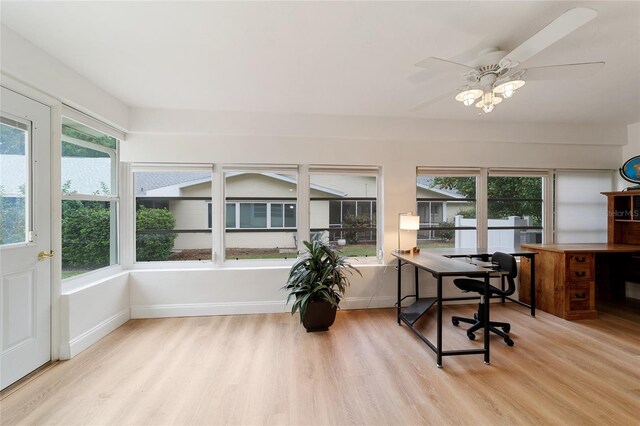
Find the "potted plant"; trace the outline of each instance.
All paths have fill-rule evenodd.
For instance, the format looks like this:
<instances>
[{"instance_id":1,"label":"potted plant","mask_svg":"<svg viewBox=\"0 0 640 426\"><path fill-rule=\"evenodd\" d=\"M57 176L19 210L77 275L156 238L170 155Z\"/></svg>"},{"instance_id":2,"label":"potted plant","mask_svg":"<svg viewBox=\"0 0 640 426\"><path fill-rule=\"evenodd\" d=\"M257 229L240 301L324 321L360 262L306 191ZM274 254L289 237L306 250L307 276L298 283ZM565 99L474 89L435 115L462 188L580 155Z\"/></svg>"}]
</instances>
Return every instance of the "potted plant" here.
<instances>
[{"instance_id":1,"label":"potted plant","mask_svg":"<svg viewBox=\"0 0 640 426\"><path fill-rule=\"evenodd\" d=\"M292 315L299 311L301 321L308 332L325 331L333 324L341 298L349 284L347 272L351 275L354 271L361 275L360 271L348 263L346 257L340 252L332 248L322 240L320 236L316 236L312 240L303 242L307 250L301 256L291 268L287 282L283 289L288 291L287 304L292 298L296 298L291 309Z\"/></svg>"}]
</instances>

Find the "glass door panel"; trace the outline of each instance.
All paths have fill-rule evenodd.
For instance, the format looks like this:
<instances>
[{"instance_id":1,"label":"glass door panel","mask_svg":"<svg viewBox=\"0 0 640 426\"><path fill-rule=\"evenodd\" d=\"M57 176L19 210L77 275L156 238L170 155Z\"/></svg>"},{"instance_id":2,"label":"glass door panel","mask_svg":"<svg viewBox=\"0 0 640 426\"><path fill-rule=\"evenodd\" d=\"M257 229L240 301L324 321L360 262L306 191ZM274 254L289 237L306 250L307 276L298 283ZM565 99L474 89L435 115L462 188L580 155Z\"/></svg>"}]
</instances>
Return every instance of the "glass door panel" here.
<instances>
[{"instance_id":1,"label":"glass door panel","mask_svg":"<svg viewBox=\"0 0 640 426\"><path fill-rule=\"evenodd\" d=\"M28 234L30 227L30 143L30 129L31 123L3 114L0 118L0 245L24 243L29 241Z\"/></svg>"}]
</instances>

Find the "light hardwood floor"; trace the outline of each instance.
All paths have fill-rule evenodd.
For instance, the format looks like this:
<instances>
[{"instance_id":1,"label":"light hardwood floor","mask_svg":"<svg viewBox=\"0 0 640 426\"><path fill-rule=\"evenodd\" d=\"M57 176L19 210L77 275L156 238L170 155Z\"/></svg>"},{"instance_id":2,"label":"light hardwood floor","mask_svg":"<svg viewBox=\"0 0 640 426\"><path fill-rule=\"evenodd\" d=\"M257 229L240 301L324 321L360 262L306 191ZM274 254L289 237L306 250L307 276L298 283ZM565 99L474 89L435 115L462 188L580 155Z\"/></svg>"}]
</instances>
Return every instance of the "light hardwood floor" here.
<instances>
[{"instance_id":1,"label":"light hardwood floor","mask_svg":"<svg viewBox=\"0 0 640 426\"><path fill-rule=\"evenodd\" d=\"M492 318L510 321L515 347L509 347L493 335L491 366L484 365L481 355L444 358L444 369L436 368L434 354L405 327L396 326L393 309L340 311L335 324L328 333L306 333L295 317L284 314L132 320L72 360L60 362L0 401L1 424L360 424L503 424L640 425L640 323L611 313L603 313L599 319L570 322L542 313L532 319L524 308L508 304L492 308ZM474 306L445 306L445 348L480 347L482 339L470 343L462 329L451 326L451 314L471 314ZM431 312L422 322L425 334L433 336L435 318Z\"/></svg>"}]
</instances>

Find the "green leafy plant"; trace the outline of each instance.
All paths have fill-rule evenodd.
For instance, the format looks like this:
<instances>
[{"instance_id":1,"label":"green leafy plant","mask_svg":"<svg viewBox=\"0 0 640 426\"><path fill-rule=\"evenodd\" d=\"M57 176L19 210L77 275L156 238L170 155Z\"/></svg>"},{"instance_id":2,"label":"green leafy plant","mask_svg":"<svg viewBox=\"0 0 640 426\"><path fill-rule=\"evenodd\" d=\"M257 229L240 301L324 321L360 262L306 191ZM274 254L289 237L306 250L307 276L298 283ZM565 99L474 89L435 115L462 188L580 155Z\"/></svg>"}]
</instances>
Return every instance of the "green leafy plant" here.
<instances>
[{"instance_id":1,"label":"green leafy plant","mask_svg":"<svg viewBox=\"0 0 640 426\"><path fill-rule=\"evenodd\" d=\"M287 282L283 289L288 291L287 304L292 298L296 298L291 309L292 315L299 311L301 323L305 315L309 302L325 301L338 308L341 298L349 284L347 273L353 274L353 270L360 275L360 271L347 262L347 257L332 248L318 237L314 237L311 241L303 241L306 250L291 268Z\"/></svg>"},{"instance_id":2,"label":"green leafy plant","mask_svg":"<svg viewBox=\"0 0 640 426\"><path fill-rule=\"evenodd\" d=\"M136 261L163 261L168 259L173 248L177 235L173 233L166 233L161 231L174 229L176 222L175 218L171 212L167 209L147 208L140 206L137 211L136 216Z\"/></svg>"}]
</instances>

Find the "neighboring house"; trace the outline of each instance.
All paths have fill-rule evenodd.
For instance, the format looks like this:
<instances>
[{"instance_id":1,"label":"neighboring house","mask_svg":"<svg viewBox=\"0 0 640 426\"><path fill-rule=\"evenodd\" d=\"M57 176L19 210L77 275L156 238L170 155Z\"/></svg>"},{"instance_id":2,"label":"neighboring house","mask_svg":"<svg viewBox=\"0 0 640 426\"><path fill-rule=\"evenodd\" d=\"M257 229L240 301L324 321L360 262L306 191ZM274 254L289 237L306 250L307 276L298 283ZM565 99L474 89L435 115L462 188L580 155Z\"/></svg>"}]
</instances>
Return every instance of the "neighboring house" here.
<instances>
[{"instance_id":1,"label":"neighboring house","mask_svg":"<svg viewBox=\"0 0 640 426\"><path fill-rule=\"evenodd\" d=\"M230 248L275 248L295 250L297 243L297 183L294 177L279 173L231 172L225 174L225 247ZM211 248L211 235L212 219L210 174L186 172L137 172L135 182L137 204L150 208L166 208L175 214L177 237L174 246L175 250ZM370 227L375 227L376 199L377 188L375 178L366 176L313 175L310 187L310 226L312 232L321 232L343 228L350 217L357 216L368 219ZM360 231L357 236L363 241L374 240L375 231ZM343 234L330 231L329 238L339 238Z\"/></svg>"},{"instance_id":2,"label":"neighboring house","mask_svg":"<svg viewBox=\"0 0 640 426\"><path fill-rule=\"evenodd\" d=\"M433 184L433 179L425 176L419 176L417 183L417 213L420 217L420 228L439 227L444 222L448 222L453 226L455 221L455 217L463 210L473 207L473 202L467 201L464 196L452 190L443 189ZM418 235L418 239L438 239L437 232L430 230L421 230Z\"/></svg>"}]
</instances>

